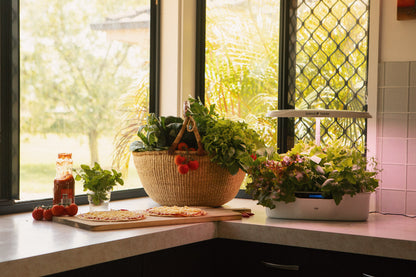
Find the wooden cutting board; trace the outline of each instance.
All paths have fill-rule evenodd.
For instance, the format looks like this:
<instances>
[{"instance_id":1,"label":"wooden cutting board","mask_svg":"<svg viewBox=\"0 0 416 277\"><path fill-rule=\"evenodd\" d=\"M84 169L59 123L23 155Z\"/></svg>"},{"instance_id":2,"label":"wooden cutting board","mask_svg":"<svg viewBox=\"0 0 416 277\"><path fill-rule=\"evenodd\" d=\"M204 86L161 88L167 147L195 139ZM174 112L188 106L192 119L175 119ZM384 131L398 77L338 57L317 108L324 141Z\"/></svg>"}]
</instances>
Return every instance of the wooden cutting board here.
<instances>
[{"instance_id":1,"label":"wooden cutting board","mask_svg":"<svg viewBox=\"0 0 416 277\"><path fill-rule=\"evenodd\" d=\"M206 215L197 217L162 217L148 216L144 219L139 221L125 222L97 222L80 219L75 216L74 217L62 216L60 217L54 216L52 221L59 223L83 229L92 231L115 230L119 229L136 228L159 226L193 223L230 220L237 220L242 218L242 214L233 210L221 208L203 208L207 213Z\"/></svg>"}]
</instances>

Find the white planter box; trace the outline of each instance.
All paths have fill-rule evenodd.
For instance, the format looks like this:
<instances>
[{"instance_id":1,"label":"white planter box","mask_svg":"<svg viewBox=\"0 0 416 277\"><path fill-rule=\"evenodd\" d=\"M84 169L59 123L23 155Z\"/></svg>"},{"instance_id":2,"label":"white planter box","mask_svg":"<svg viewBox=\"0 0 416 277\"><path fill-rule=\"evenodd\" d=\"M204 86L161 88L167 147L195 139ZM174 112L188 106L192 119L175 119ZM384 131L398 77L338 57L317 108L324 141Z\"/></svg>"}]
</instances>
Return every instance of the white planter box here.
<instances>
[{"instance_id":1,"label":"white planter box","mask_svg":"<svg viewBox=\"0 0 416 277\"><path fill-rule=\"evenodd\" d=\"M357 194L353 197L345 194L339 205L336 205L334 199L297 198L295 202L285 203L280 201L273 203L277 206L273 209L266 208L267 217L285 219L298 219L321 220L359 221L363 221L367 220L369 212L369 203L371 192L367 193L361 193Z\"/></svg>"}]
</instances>

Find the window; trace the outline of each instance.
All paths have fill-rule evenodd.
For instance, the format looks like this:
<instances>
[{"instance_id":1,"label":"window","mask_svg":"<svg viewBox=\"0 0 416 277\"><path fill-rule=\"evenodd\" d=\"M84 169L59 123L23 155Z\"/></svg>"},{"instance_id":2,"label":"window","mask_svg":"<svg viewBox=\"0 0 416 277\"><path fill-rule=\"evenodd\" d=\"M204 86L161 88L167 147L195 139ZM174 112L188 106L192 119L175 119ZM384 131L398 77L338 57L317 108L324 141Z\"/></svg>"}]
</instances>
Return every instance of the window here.
<instances>
[{"instance_id":1,"label":"window","mask_svg":"<svg viewBox=\"0 0 416 277\"><path fill-rule=\"evenodd\" d=\"M1 61L2 65L1 84L1 199L8 201L12 199L28 200L52 198L52 190L57 154L61 152L72 152L75 168L81 164L92 164L98 161L104 168L115 167L123 172L130 159L129 144L135 137L139 121L148 111L157 113L157 98L158 13L157 1L151 0L109 1L57 0L1 0ZM125 185L117 189L134 189L140 186L134 166L130 166ZM76 184L76 195L82 194L82 184Z\"/></svg>"},{"instance_id":2,"label":"window","mask_svg":"<svg viewBox=\"0 0 416 277\"><path fill-rule=\"evenodd\" d=\"M285 152L298 140L312 140L314 136L315 120L306 118L279 119L277 129L276 122L263 116L268 111L278 109L326 109L366 111L369 4L369 0L309 0L287 1L272 0L252 1L238 1L202 0L199 4L204 13L198 18L205 18L205 24L201 23L199 39L202 46L199 48L201 59L197 62L196 91L200 92L199 97L209 104L215 103L218 112L223 115L236 117L244 120L263 135L269 145L278 145L280 151ZM361 149L365 148L366 126L365 119L328 119L322 120L321 137L324 144L336 139L341 139L344 143Z\"/></svg>"},{"instance_id":3,"label":"window","mask_svg":"<svg viewBox=\"0 0 416 277\"><path fill-rule=\"evenodd\" d=\"M205 91L205 95L201 97L207 105L215 104L218 114L239 119L243 119L253 127L267 139L268 144L276 144L276 119L265 119L261 115L268 110L277 108L279 51L279 20L280 0L244 1L234 1L206 0L205 38L200 38L205 40L205 64L200 66L204 67L203 86L195 91L201 92Z\"/></svg>"},{"instance_id":4,"label":"window","mask_svg":"<svg viewBox=\"0 0 416 277\"><path fill-rule=\"evenodd\" d=\"M294 106L299 109L327 109L344 110L367 111L367 79L368 36L369 12L369 2L360 0L346 0L342 1L298 1L297 7L293 7L296 11L296 17L290 18L291 24L296 24L296 43L292 45L296 52L291 55L295 59L288 64L292 66L288 72L295 72L295 85L289 88L289 98L294 102ZM324 143L340 138L344 144L350 145L362 150L365 145L366 127L366 119L333 119L327 118L322 121L323 134L322 139ZM299 118L295 120L296 139L314 139L311 130L316 121L305 118Z\"/></svg>"}]
</instances>

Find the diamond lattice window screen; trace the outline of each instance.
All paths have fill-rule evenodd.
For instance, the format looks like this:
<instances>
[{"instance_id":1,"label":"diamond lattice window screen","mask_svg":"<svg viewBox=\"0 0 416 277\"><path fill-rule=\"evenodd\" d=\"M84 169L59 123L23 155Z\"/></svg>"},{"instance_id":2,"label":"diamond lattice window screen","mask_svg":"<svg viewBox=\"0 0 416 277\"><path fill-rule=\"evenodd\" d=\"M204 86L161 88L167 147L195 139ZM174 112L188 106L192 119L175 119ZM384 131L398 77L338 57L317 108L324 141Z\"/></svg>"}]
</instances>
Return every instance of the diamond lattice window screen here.
<instances>
[{"instance_id":1,"label":"diamond lattice window screen","mask_svg":"<svg viewBox=\"0 0 416 277\"><path fill-rule=\"evenodd\" d=\"M293 53L289 58L289 74L296 77L288 78L296 81L289 84L289 103L297 109L328 109L362 111L366 111L368 42L369 0L300 0L292 2L293 8L289 22L289 30L297 35L291 35L290 45ZM363 150L365 146L366 126L366 119L337 118L326 118L321 120L321 137L323 145L339 138L344 143ZM296 118L294 122L295 126L295 140L314 140L315 121L313 118Z\"/></svg>"}]
</instances>

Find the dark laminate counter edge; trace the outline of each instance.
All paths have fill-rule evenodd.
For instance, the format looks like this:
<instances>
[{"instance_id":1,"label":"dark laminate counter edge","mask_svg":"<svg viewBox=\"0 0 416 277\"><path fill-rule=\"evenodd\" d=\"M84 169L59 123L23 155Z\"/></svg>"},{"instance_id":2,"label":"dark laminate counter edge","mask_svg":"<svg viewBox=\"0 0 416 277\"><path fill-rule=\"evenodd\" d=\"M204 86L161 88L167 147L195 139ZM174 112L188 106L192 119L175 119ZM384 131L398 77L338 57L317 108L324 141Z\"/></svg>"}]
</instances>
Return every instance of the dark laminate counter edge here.
<instances>
[{"instance_id":1,"label":"dark laminate counter edge","mask_svg":"<svg viewBox=\"0 0 416 277\"><path fill-rule=\"evenodd\" d=\"M119 239L116 238L109 241L60 251L16 260L7 261L0 264L0 276L41 276L107 262L174 247L212 239L215 237L216 229L216 223L212 222L206 223L199 223L176 226L165 231ZM94 236L94 231L90 233Z\"/></svg>"},{"instance_id":2,"label":"dark laminate counter edge","mask_svg":"<svg viewBox=\"0 0 416 277\"><path fill-rule=\"evenodd\" d=\"M281 227L274 227L255 225L240 224L236 222L219 222L217 227L218 237L222 238L255 242L283 245L299 247L359 254L400 259L411 260L416 260L416 242L404 240L356 235L327 232L319 231L296 229Z\"/></svg>"}]
</instances>

